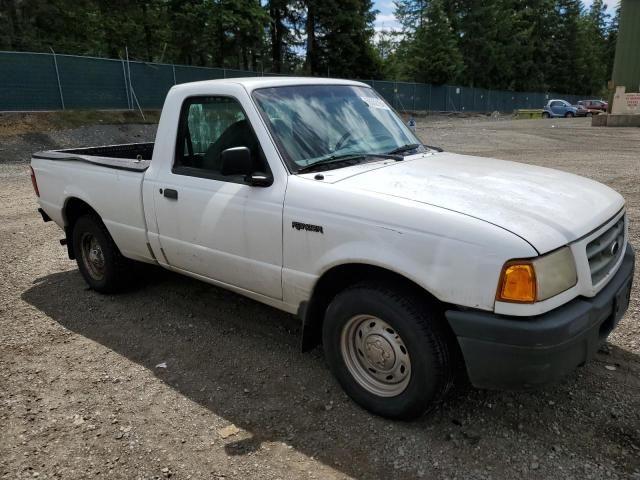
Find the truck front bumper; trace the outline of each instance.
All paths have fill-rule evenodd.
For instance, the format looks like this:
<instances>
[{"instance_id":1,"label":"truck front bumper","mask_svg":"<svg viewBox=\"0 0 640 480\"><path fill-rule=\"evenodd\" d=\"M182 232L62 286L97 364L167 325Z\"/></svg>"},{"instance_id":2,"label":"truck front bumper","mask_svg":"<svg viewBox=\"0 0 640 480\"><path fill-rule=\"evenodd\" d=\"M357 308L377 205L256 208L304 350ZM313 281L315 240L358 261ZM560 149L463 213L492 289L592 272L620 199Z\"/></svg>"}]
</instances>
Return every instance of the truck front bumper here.
<instances>
[{"instance_id":1,"label":"truck front bumper","mask_svg":"<svg viewBox=\"0 0 640 480\"><path fill-rule=\"evenodd\" d=\"M616 326L628 307L633 278L635 256L632 247L628 245L620 268L605 288L592 298L580 297L548 313L533 317L512 317L471 310L448 310L445 315L459 342L471 384L480 388L521 390L538 387L558 380L591 358Z\"/></svg>"}]
</instances>

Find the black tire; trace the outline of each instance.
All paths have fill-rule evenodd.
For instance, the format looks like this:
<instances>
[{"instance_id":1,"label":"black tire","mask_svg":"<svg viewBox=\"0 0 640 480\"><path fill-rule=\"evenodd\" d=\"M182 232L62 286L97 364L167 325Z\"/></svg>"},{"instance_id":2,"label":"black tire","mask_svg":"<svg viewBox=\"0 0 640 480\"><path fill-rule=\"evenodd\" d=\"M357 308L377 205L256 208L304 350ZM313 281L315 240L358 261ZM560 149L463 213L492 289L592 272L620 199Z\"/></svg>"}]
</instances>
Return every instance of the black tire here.
<instances>
[{"instance_id":1,"label":"black tire","mask_svg":"<svg viewBox=\"0 0 640 480\"><path fill-rule=\"evenodd\" d=\"M570 112L566 112L565 117L566 118L573 118L575 116L574 113Z\"/></svg>"},{"instance_id":2,"label":"black tire","mask_svg":"<svg viewBox=\"0 0 640 480\"><path fill-rule=\"evenodd\" d=\"M543 112L542 117L546 119L550 118L550 114L547 112Z\"/></svg>"},{"instance_id":3,"label":"black tire","mask_svg":"<svg viewBox=\"0 0 640 480\"><path fill-rule=\"evenodd\" d=\"M443 311L433 302L427 301L420 295L401 291L384 284L366 282L352 286L336 296L327 309L323 325L323 347L329 367L347 394L357 403L371 412L389 418L408 420L419 416L431 409L441 400L453 385L455 370L454 350L450 333L443 326ZM343 345L343 332L348 337L348 325L353 324L353 319L367 314L382 320L398 334L410 360L410 376L404 390L392 396L381 396L371 392L349 371ZM376 335L370 335L361 344L370 347L369 339ZM371 353L364 354L356 348L360 356L364 359ZM394 355L394 362L398 361L398 355ZM361 360L362 365L369 360Z\"/></svg>"},{"instance_id":4,"label":"black tire","mask_svg":"<svg viewBox=\"0 0 640 480\"><path fill-rule=\"evenodd\" d=\"M593 113L591 112L587 112L586 115L586 117L592 117L593 115Z\"/></svg>"},{"instance_id":5,"label":"black tire","mask_svg":"<svg viewBox=\"0 0 640 480\"><path fill-rule=\"evenodd\" d=\"M112 293L122 291L129 288L134 277L135 270L133 262L123 257L104 224L97 215L88 214L79 217L73 228L73 248L77 264L82 275L92 289L102 293ZM90 260L92 253L87 253L87 242L94 242L94 252L99 250L100 254L96 255L103 260L100 262Z\"/></svg>"}]
</instances>

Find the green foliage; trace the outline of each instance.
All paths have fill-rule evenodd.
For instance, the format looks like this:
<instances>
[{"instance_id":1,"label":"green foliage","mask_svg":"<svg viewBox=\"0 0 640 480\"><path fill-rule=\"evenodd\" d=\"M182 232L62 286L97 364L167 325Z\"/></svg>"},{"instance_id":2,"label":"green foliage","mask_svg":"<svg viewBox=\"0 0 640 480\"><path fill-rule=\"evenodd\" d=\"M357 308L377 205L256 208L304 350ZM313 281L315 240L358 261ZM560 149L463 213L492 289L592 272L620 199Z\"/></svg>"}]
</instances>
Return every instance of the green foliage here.
<instances>
[{"instance_id":1,"label":"green foliage","mask_svg":"<svg viewBox=\"0 0 640 480\"><path fill-rule=\"evenodd\" d=\"M555 91L578 92L578 87L582 84L583 66L581 62L582 53L580 41L581 15L582 6L580 0L557 0L556 5L556 19L551 50L549 52L553 59L552 72L549 79L550 88Z\"/></svg>"},{"instance_id":2,"label":"green foliage","mask_svg":"<svg viewBox=\"0 0 640 480\"><path fill-rule=\"evenodd\" d=\"M300 26L303 20L301 5L297 2L293 2L289 0L270 0L266 6L269 17L268 34L270 42L269 50L271 63L271 70L276 73L283 73L292 72L298 70L301 66L300 57L296 54L296 50L301 46L300 38Z\"/></svg>"},{"instance_id":3,"label":"green foliage","mask_svg":"<svg viewBox=\"0 0 640 480\"><path fill-rule=\"evenodd\" d=\"M381 63L382 72L381 73L381 77L385 79L398 79L400 75L400 71L402 67L399 54L399 47L401 43L401 34L390 30L381 30L378 34L376 45L376 47Z\"/></svg>"},{"instance_id":4,"label":"green foliage","mask_svg":"<svg viewBox=\"0 0 640 480\"><path fill-rule=\"evenodd\" d=\"M550 54L552 49L557 26L555 4L555 0L514 0L511 5L515 12L511 26L512 38L511 51L508 62L513 72L513 78L512 89L520 91L544 91L549 89L549 80L554 70L554 62Z\"/></svg>"},{"instance_id":5,"label":"green foliage","mask_svg":"<svg viewBox=\"0 0 640 480\"><path fill-rule=\"evenodd\" d=\"M612 18L603 0L593 0L588 11L579 0L394 0L395 14L401 26L401 32L373 32L376 12L371 0L0 0L0 49L65 53L123 58L127 47L130 58L137 60L244 69L281 73L303 72L312 75L370 79L381 78L438 83L454 82L476 87L525 91L553 90L559 92L601 95L611 75L620 10Z\"/></svg>"},{"instance_id":6,"label":"green foliage","mask_svg":"<svg viewBox=\"0 0 640 480\"><path fill-rule=\"evenodd\" d=\"M57 53L85 54L122 58L126 46L132 59L147 61L159 61L236 68L259 68L258 62L265 48L266 41L265 30L269 21L268 13L258 0L47 0L0 0L1 13L0 18L7 26L1 30L9 34L0 35L0 48L11 50L47 51L52 47Z\"/></svg>"},{"instance_id":7,"label":"green foliage","mask_svg":"<svg viewBox=\"0 0 640 480\"><path fill-rule=\"evenodd\" d=\"M395 16L397 20L402 26L403 32L411 34L417 30L423 23L428 2L427 0L394 0L395 12Z\"/></svg>"},{"instance_id":8,"label":"green foliage","mask_svg":"<svg viewBox=\"0 0 640 480\"><path fill-rule=\"evenodd\" d=\"M445 12L442 0L431 0L425 12L425 19L415 32L415 36L408 48L408 57L411 61L405 62L404 73L419 82L431 82L436 84L453 83L459 81L463 68L463 60L458 46L458 42Z\"/></svg>"},{"instance_id":9,"label":"green foliage","mask_svg":"<svg viewBox=\"0 0 640 480\"><path fill-rule=\"evenodd\" d=\"M605 52L605 56L607 64L607 75L606 77L607 81L612 79L612 75L615 56L616 45L617 41L620 18L620 4L618 4L610 24L607 30L607 34Z\"/></svg>"},{"instance_id":10,"label":"green foliage","mask_svg":"<svg viewBox=\"0 0 640 480\"><path fill-rule=\"evenodd\" d=\"M606 83L608 79L607 42L608 33L607 28L609 16L606 12L606 6L603 0L594 0L588 13L580 18L579 44L579 52L580 70L578 91L587 91L597 94L606 93Z\"/></svg>"},{"instance_id":11,"label":"green foliage","mask_svg":"<svg viewBox=\"0 0 640 480\"><path fill-rule=\"evenodd\" d=\"M526 91L550 90L567 93L602 94L611 72L616 40L617 20L610 21L604 0L594 0L588 11L579 0L395 0L395 14L402 26L402 39L396 40L393 50L389 53L389 36L378 42L383 58L383 71L395 79L439 83L444 77L448 83L457 78L465 85L484 88ZM448 20L453 35L439 27L438 37L428 39L425 32L442 23L442 11ZM462 55L462 69L456 51ZM426 60L430 54L435 63ZM462 72L459 78L452 72ZM433 52L427 52L428 44ZM436 38L442 39L439 46Z\"/></svg>"},{"instance_id":12,"label":"green foliage","mask_svg":"<svg viewBox=\"0 0 640 480\"><path fill-rule=\"evenodd\" d=\"M0 0L0 50L49 51L51 47L58 53L79 54L123 58L127 47L130 57L136 60L170 62L192 65L224 67L288 73L299 71L302 67L301 50L306 46L306 68L308 74L366 78L378 78L382 70L381 60L373 44L375 13L372 0L59 0Z\"/></svg>"},{"instance_id":13,"label":"green foliage","mask_svg":"<svg viewBox=\"0 0 640 480\"><path fill-rule=\"evenodd\" d=\"M459 39L459 44L464 58L465 68L464 83L470 86L482 86L493 84L495 88L510 88L512 76L510 57L510 45L512 41L512 34L513 14L508 1L478 2L474 0L460 0L457 4L459 14L457 21L458 31L462 33Z\"/></svg>"},{"instance_id":14,"label":"green foliage","mask_svg":"<svg viewBox=\"0 0 640 480\"><path fill-rule=\"evenodd\" d=\"M378 78L381 70L381 63L379 57L372 44L372 39L374 34L373 25L375 18L371 0L315 0L306 3L313 4L315 17L314 28L315 36L311 74L317 74L338 77L365 78Z\"/></svg>"}]
</instances>

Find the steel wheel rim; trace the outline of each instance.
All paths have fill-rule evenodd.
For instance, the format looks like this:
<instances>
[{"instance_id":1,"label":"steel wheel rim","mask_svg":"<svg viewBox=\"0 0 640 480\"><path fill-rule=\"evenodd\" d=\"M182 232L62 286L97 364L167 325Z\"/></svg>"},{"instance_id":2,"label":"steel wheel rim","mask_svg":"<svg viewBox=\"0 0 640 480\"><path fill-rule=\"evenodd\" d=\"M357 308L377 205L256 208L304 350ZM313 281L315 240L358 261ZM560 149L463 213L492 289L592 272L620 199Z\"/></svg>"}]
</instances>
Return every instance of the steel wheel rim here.
<instances>
[{"instance_id":1,"label":"steel wheel rim","mask_svg":"<svg viewBox=\"0 0 640 480\"><path fill-rule=\"evenodd\" d=\"M90 233L86 232L81 236L80 243L83 262L88 272L92 278L99 281L103 279L105 274L105 262L102 247L95 236Z\"/></svg>"},{"instance_id":2,"label":"steel wheel rim","mask_svg":"<svg viewBox=\"0 0 640 480\"><path fill-rule=\"evenodd\" d=\"M360 314L355 316L348 320L342 330L340 346L343 359L349 372L359 385L372 394L383 397L393 397L399 395L406 389L411 377L411 363L408 350L399 334L388 324L376 316Z\"/></svg>"}]
</instances>

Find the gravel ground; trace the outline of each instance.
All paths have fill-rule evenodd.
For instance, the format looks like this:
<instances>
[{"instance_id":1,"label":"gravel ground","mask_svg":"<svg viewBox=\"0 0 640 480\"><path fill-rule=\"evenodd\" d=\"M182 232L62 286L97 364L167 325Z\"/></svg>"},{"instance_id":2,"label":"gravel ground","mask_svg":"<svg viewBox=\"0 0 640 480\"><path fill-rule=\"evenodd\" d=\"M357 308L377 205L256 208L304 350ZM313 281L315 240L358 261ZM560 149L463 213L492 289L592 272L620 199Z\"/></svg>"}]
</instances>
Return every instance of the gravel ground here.
<instances>
[{"instance_id":1,"label":"gravel ground","mask_svg":"<svg viewBox=\"0 0 640 480\"><path fill-rule=\"evenodd\" d=\"M490 392L460 386L436 412L410 423L394 422L371 416L350 402L327 371L319 349L307 355L299 352L299 326L295 318L215 287L154 269L133 293L107 297L89 290L59 244L61 230L40 220L25 165L29 152L44 147L138 141L153 138L153 126L105 126L0 136L0 262L3 280L0 299L0 478L199 478L237 479L362 478L495 479L528 478L569 479L640 478L640 290L636 287L629 310L602 353L558 385L532 393ZM628 200L632 244L640 248L640 129L594 129L583 119L551 121L429 117L418 120L423 141L457 152L490 156L555 167L597 179L620 191Z\"/></svg>"}]
</instances>

